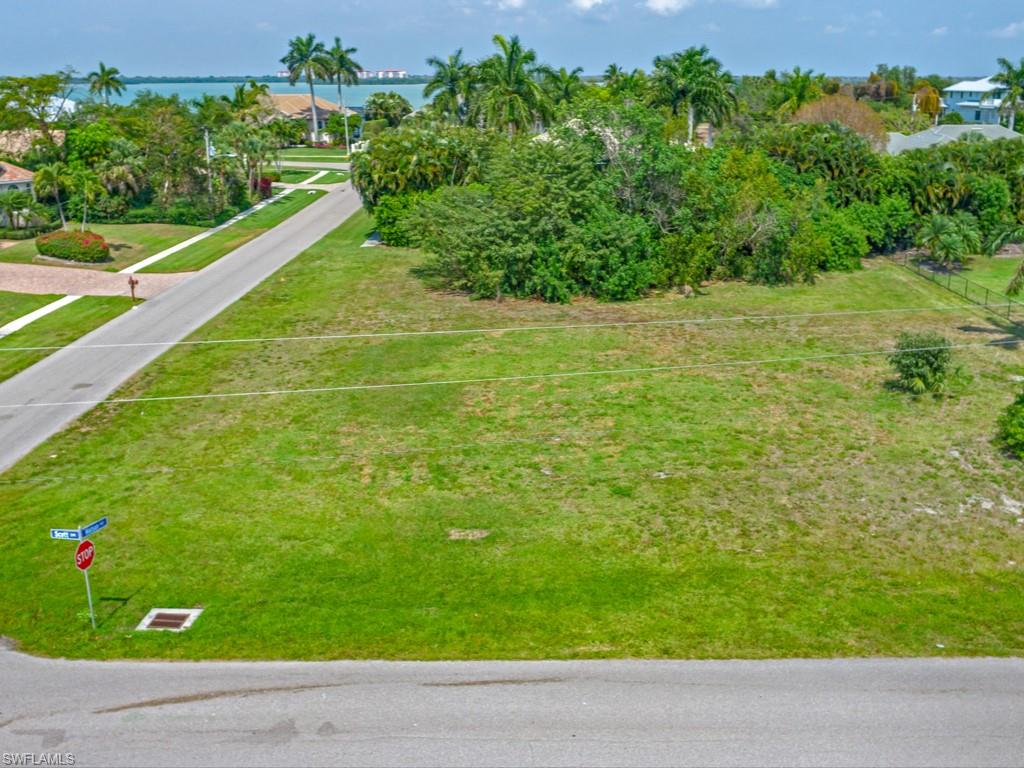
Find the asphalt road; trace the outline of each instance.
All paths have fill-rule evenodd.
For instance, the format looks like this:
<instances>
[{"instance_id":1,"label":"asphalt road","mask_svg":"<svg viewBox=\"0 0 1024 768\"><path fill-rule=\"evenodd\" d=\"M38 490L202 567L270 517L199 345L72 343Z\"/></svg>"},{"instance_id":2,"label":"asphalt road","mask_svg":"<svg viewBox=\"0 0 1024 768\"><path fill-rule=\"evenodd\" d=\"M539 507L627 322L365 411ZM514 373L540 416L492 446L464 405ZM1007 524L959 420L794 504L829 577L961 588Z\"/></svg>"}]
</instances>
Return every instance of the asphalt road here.
<instances>
[{"instance_id":1,"label":"asphalt road","mask_svg":"<svg viewBox=\"0 0 1024 768\"><path fill-rule=\"evenodd\" d=\"M162 346L77 350L78 345L113 344L132 342L166 342L184 339L340 224L361 207L358 196L347 183L275 227L153 299L142 304L4 382L0 383L0 405L105 399L126 380L168 349ZM7 468L91 407L87 405L0 409L0 472Z\"/></svg>"},{"instance_id":2,"label":"asphalt road","mask_svg":"<svg viewBox=\"0 0 1024 768\"><path fill-rule=\"evenodd\" d=\"M0 751L74 753L77 765L166 765L655 766L697 765L944 766L1024 766L1024 660L886 660L727 662L572 662L386 663L382 662L238 663L75 662L39 659L0 650Z\"/></svg>"}]
</instances>

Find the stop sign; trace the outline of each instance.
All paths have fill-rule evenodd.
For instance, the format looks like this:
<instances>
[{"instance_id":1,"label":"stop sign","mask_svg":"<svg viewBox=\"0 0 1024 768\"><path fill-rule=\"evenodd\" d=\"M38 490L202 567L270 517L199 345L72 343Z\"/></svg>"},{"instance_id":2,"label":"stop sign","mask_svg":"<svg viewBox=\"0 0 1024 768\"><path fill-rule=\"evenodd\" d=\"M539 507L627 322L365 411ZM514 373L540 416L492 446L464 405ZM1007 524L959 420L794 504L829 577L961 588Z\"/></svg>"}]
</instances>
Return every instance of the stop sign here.
<instances>
[{"instance_id":1,"label":"stop sign","mask_svg":"<svg viewBox=\"0 0 1024 768\"><path fill-rule=\"evenodd\" d=\"M93 563L95 552L95 547L91 541L85 540L78 545L75 555L75 563L77 568L83 571L87 570Z\"/></svg>"}]
</instances>

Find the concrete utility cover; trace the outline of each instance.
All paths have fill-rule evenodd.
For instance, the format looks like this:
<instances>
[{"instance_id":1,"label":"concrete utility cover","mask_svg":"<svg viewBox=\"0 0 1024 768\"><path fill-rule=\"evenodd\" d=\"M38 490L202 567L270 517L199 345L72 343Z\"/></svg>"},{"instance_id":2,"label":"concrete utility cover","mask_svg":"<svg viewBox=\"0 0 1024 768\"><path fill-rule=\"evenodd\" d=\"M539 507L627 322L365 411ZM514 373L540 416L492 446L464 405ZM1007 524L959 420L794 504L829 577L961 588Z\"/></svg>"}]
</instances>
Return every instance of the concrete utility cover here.
<instances>
[{"instance_id":1,"label":"concrete utility cover","mask_svg":"<svg viewBox=\"0 0 1024 768\"><path fill-rule=\"evenodd\" d=\"M147 614L137 627L137 631L165 631L182 632L189 629L204 609L176 609L154 608Z\"/></svg>"}]
</instances>

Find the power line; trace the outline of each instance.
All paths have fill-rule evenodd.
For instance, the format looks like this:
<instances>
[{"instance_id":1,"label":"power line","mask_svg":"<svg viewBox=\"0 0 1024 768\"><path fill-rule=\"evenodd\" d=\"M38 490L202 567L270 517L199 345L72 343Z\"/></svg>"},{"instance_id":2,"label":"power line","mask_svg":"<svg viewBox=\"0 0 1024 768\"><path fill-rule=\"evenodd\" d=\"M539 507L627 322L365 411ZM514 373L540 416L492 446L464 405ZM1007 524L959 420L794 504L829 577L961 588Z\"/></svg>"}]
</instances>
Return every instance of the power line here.
<instances>
[{"instance_id":1,"label":"power line","mask_svg":"<svg viewBox=\"0 0 1024 768\"><path fill-rule=\"evenodd\" d=\"M85 406L222 399L367 391L424 388L434 386L448 386L505 383L634 374L646 374L692 370L769 365L796 362L806 362L889 355L898 351L904 353L1006 346L1022 344L1022 339L1007 340L968 344L925 347L898 350L894 349L874 350L789 357L726 361L618 369L605 369L505 376L423 381L416 382L342 385L338 386L214 393L155 396L33 403L0 404L2 410L51 407Z\"/></svg>"},{"instance_id":2,"label":"power line","mask_svg":"<svg viewBox=\"0 0 1024 768\"><path fill-rule=\"evenodd\" d=\"M482 328L369 332L294 336L234 338L228 339L133 342L12 347L0 347L0 352L20 352L53 351L64 349L79 350L149 347L195 346L313 341L333 341L455 335L470 335L573 330L590 330L613 328L694 325L735 322L762 322L850 317L892 314L978 310L983 308L968 304L918 307L772 315L747 315L701 318L640 321L624 321L582 324L560 324ZM990 305L984 309L998 309L1010 305Z\"/></svg>"}]
</instances>

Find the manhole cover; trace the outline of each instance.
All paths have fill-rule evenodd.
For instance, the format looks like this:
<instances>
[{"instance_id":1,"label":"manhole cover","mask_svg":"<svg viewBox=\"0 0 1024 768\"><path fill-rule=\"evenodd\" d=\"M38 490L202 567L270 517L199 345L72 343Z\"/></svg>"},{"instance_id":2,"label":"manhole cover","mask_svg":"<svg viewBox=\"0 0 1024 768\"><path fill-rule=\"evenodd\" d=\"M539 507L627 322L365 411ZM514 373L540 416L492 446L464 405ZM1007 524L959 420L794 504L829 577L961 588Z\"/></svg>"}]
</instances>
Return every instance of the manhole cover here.
<instances>
[{"instance_id":1,"label":"manhole cover","mask_svg":"<svg viewBox=\"0 0 1024 768\"><path fill-rule=\"evenodd\" d=\"M143 619L137 627L138 631L154 630L180 632L188 630L204 609L173 609L157 608L151 610Z\"/></svg>"}]
</instances>

